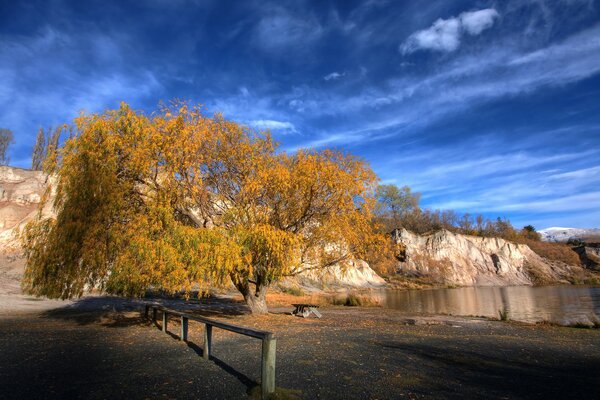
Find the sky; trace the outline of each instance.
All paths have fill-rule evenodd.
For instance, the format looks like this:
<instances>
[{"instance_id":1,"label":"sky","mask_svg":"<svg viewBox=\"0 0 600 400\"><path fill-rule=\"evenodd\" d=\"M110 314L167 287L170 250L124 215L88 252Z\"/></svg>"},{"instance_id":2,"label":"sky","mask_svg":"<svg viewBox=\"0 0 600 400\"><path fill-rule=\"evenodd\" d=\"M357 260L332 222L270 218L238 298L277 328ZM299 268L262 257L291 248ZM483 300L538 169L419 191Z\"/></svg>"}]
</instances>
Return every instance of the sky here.
<instances>
[{"instance_id":1,"label":"sky","mask_svg":"<svg viewBox=\"0 0 600 400\"><path fill-rule=\"evenodd\" d=\"M509 218L517 228L530 223L539 229L554 226L600 228L600 0L408 1L302 1L147 0L143 1L0 0L0 127L12 129L16 140L9 151L12 166L29 167L37 129L69 122L80 112L97 112L118 107L123 100L139 111L152 112L159 104L176 98L202 104L208 113L217 112L259 130L269 129L284 151L292 152L301 147L323 148L332 147L358 155L369 162L384 184L407 185L422 194L421 207Z\"/></svg>"}]
</instances>

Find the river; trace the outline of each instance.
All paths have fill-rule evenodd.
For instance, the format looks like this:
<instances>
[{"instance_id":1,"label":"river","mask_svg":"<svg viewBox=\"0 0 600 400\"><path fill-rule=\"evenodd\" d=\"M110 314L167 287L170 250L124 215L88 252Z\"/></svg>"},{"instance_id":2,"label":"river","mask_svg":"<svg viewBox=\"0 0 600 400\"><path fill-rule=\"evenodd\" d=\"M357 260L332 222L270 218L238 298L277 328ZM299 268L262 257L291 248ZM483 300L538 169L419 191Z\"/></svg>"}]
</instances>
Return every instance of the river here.
<instances>
[{"instance_id":1,"label":"river","mask_svg":"<svg viewBox=\"0 0 600 400\"><path fill-rule=\"evenodd\" d=\"M511 286L509 287L467 287L447 289L413 290L383 290L372 294L384 307L401 310L409 313L442 314L465 316L481 316L498 318L500 311L508 313L508 319L526 322L548 321L565 325L573 325L579 322L600 321L600 287L566 286L541 286L537 287L523 286Z\"/></svg>"}]
</instances>

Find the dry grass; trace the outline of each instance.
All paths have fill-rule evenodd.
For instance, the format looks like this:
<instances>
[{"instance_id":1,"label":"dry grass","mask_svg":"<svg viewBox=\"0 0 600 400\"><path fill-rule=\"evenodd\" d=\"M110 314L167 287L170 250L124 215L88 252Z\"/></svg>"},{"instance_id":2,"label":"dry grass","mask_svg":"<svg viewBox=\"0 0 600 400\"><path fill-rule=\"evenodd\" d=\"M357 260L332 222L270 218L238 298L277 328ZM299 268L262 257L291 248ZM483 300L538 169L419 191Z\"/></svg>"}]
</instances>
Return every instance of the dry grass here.
<instances>
[{"instance_id":1,"label":"dry grass","mask_svg":"<svg viewBox=\"0 0 600 400\"><path fill-rule=\"evenodd\" d=\"M331 301L329 296L322 294L306 294L299 296L287 293L281 292L269 292L267 295L267 304L271 307L284 307L291 306L291 304L313 304L323 306L331 305Z\"/></svg>"},{"instance_id":2,"label":"dry grass","mask_svg":"<svg viewBox=\"0 0 600 400\"><path fill-rule=\"evenodd\" d=\"M561 243L555 243L538 241L522 238L518 242L528 245L535 253L544 258L554 261L559 261L569 265L581 265L580 259L577 253L568 245Z\"/></svg>"}]
</instances>

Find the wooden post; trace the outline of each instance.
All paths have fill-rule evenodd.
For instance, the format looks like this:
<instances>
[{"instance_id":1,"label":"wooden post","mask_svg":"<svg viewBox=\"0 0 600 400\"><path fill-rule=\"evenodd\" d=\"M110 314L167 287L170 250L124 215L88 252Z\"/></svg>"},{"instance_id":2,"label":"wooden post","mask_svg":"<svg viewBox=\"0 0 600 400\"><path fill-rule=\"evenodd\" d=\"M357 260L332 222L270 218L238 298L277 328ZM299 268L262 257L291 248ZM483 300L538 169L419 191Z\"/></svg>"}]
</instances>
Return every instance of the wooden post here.
<instances>
[{"instance_id":1,"label":"wooden post","mask_svg":"<svg viewBox=\"0 0 600 400\"><path fill-rule=\"evenodd\" d=\"M212 345L212 325L206 324L205 323L204 339L203 358L207 360L208 360L212 351L211 347Z\"/></svg>"},{"instance_id":2,"label":"wooden post","mask_svg":"<svg viewBox=\"0 0 600 400\"><path fill-rule=\"evenodd\" d=\"M262 360L261 385L262 399L268 399L269 395L275 391L275 375L276 353L276 339L274 339L269 336L263 339L262 344Z\"/></svg>"},{"instance_id":3,"label":"wooden post","mask_svg":"<svg viewBox=\"0 0 600 400\"><path fill-rule=\"evenodd\" d=\"M188 335L188 318L183 316L181 316L181 329L180 340L183 341L187 341Z\"/></svg>"},{"instance_id":4,"label":"wooden post","mask_svg":"<svg viewBox=\"0 0 600 400\"><path fill-rule=\"evenodd\" d=\"M153 323L156 324L157 318L157 308L153 306L152 308L153 312Z\"/></svg>"},{"instance_id":5,"label":"wooden post","mask_svg":"<svg viewBox=\"0 0 600 400\"><path fill-rule=\"evenodd\" d=\"M148 319L149 309L149 305L145 304L147 305L144 305L144 308L143 317L146 321Z\"/></svg>"},{"instance_id":6,"label":"wooden post","mask_svg":"<svg viewBox=\"0 0 600 400\"><path fill-rule=\"evenodd\" d=\"M162 327L162 331L166 333L167 331L167 323L168 315L167 311L163 310Z\"/></svg>"}]
</instances>

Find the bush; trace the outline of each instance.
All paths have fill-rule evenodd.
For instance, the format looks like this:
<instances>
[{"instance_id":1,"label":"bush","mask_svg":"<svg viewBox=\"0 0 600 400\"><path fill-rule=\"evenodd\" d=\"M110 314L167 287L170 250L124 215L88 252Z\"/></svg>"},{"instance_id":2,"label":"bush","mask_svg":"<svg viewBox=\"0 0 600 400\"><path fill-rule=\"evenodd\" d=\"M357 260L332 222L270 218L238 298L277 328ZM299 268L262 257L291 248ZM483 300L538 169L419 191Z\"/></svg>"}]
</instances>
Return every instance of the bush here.
<instances>
[{"instance_id":1,"label":"bush","mask_svg":"<svg viewBox=\"0 0 600 400\"><path fill-rule=\"evenodd\" d=\"M331 300L333 305L340 305L352 307L373 306L378 306L379 304L371 298L367 296L362 296L350 293L345 297L335 297Z\"/></svg>"}]
</instances>

